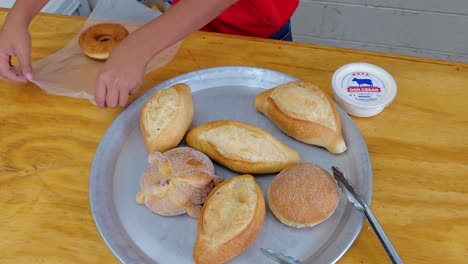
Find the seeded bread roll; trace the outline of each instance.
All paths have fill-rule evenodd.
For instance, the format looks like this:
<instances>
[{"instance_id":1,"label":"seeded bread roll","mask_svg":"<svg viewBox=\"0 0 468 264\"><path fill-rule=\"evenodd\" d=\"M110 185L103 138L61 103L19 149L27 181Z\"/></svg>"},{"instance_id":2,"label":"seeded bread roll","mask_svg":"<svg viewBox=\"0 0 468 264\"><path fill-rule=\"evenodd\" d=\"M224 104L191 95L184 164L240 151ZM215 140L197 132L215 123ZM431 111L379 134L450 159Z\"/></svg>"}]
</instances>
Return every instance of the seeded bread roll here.
<instances>
[{"instance_id":1,"label":"seeded bread roll","mask_svg":"<svg viewBox=\"0 0 468 264\"><path fill-rule=\"evenodd\" d=\"M302 142L319 146L324 147L329 151L336 154L343 153L347 148L341 132L341 121L334 102L319 88L313 84L302 81L293 81L270 89L257 95L255 102L255 109L266 116L279 128L289 136Z\"/></svg>"},{"instance_id":2,"label":"seeded bread roll","mask_svg":"<svg viewBox=\"0 0 468 264\"><path fill-rule=\"evenodd\" d=\"M332 176L325 170L315 165L308 163L301 163L282 170L272 181L268 189L267 196L269 207L277 219L286 225L297 228L312 227L324 221L330 217L336 209L339 201L339 193L335 182Z\"/></svg>"},{"instance_id":3,"label":"seeded bread roll","mask_svg":"<svg viewBox=\"0 0 468 264\"><path fill-rule=\"evenodd\" d=\"M240 175L223 182L213 189L209 195L202 209L200 217L198 220L198 232L196 241L193 252L193 257L196 264L218 264L227 262L242 253L255 239L260 231L264 221L265 211L265 202L262 193L253 176L249 175Z\"/></svg>"},{"instance_id":4,"label":"seeded bread roll","mask_svg":"<svg viewBox=\"0 0 468 264\"><path fill-rule=\"evenodd\" d=\"M155 151L164 152L175 147L179 144L190 127L193 119L194 109L190 86L182 84L176 84L166 89L157 91L144 105L140 113L140 123L142 136L145 140L149 154Z\"/></svg>"},{"instance_id":5,"label":"seeded bread roll","mask_svg":"<svg viewBox=\"0 0 468 264\"><path fill-rule=\"evenodd\" d=\"M236 172L245 173L258 174L279 172L286 167L300 162L300 156L295 150L280 141L266 131L256 126L243 122L231 120L219 120L203 124L191 130L186 137L186 142L189 146L206 154L212 159Z\"/></svg>"}]
</instances>

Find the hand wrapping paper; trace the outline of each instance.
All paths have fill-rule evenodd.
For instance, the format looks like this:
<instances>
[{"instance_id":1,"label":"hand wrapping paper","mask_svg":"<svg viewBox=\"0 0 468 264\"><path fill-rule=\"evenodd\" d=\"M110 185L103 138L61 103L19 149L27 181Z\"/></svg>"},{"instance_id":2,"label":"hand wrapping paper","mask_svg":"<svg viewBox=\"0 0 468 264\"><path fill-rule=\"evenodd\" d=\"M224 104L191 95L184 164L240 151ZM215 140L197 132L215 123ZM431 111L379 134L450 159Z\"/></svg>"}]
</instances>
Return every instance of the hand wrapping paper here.
<instances>
[{"instance_id":1,"label":"hand wrapping paper","mask_svg":"<svg viewBox=\"0 0 468 264\"><path fill-rule=\"evenodd\" d=\"M32 82L46 92L50 94L88 99L95 105L94 94L96 77L104 61L99 61L88 58L82 52L78 44L78 40L81 33L88 28L93 25L101 23L117 23L121 24L131 33L146 23L161 15L161 12L149 8L139 3L135 0L100 0L95 7L84 25L80 30L64 48L53 54L37 61L33 62L33 78ZM180 45L179 41L154 57L148 65L145 74L165 65L173 59L177 52Z\"/></svg>"}]
</instances>

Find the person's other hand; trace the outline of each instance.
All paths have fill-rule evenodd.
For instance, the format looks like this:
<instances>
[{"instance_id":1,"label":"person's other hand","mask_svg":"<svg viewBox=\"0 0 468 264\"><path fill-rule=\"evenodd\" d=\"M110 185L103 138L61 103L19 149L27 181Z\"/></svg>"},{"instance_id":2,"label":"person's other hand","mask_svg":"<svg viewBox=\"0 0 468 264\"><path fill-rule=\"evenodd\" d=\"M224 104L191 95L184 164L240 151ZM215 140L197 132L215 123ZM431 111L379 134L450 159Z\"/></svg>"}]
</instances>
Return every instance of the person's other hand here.
<instances>
[{"instance_id":1,"label":"person's other hand","mask_svg":"<svg viewBox=\"0 0 468 264\"><path fill-rule=\"evenodd\" d=\"M16 82L26 82L32 79L31 55L31 38L29 33L27 23L17 23L5 23L0 31L0 79ZM17 57L19 64L19 69L13 66L11 62L12 57Z\"/></svg>"},{"instance_id":2,"label":"person's other hand","mask_svg":"<svg viewBox=\"0 0 468 264\"><path fill-rule=\"evenodd\" d=\"M146 60L140 59L138 57L137 52L138 47L133 47L124 41L113 49L109 57L101 69L97 76L95 90L95 100L97 105L102 108L107 107L113 108L119 105L125 107L128 103L129 95L135 93L139 89L143 79L147 63Z\"/></svg>"}]
</instances>

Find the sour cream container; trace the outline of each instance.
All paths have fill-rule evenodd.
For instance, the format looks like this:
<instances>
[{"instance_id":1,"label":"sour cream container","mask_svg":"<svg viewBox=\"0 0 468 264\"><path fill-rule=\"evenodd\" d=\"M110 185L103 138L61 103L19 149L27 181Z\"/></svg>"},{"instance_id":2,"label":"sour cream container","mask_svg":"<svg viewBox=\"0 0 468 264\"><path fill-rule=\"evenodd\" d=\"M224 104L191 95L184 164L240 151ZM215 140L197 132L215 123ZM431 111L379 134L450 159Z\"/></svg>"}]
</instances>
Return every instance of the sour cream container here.
<instances>
[{"instance_id":1,"label":"sour cream container","mask_svg":"<svg viewBox=\"0 0 468 264\"><path fill-rule=\"evenodd\" d=\"M332 87L335 100L348 114L359 117L368 117L376 115L383 111L395 98L397 90L396 82L390 74L382 68L368 63L358 62L344 65L336 70L332 78Z\"/></svg>"}]
</instances>

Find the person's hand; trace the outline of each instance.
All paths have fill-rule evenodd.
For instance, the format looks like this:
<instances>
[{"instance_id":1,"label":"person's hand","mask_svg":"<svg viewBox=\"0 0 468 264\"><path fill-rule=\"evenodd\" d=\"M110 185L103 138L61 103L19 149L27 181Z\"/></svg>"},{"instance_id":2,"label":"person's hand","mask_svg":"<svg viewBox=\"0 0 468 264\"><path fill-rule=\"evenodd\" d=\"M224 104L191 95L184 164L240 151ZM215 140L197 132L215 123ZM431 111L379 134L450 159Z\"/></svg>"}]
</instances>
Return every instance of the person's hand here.
<instances>
[{"instance_id":1,"label":"person's hand","mask_svg":"<svg viewBox=\"0 0 468 264\"><path fill-rule=\"evenodd\" d=\"M142 83L147 63L147 61L138 54L138 47L133 46L128 42L123 41L112 50L111 54L101 69L97 76L95 90L95 100L97 105L102 108L107 107L113 108L119 105L125 107L128 103L129 96L137 91Z\"/></svg>"},{"instance_id":2,"label":"person's hand","mask_svg":"<svg viewBox=\"0 0 468 264\"><path fill-rule=\"evenodd\" d=\"M0 79L16 82L26 82L32 79L31 55L31 38L26 23L5 23L0 31ZM15 55L17 57L19 64L19 69L12 65L11 60Z\"/></svg>"}]
</instances>

